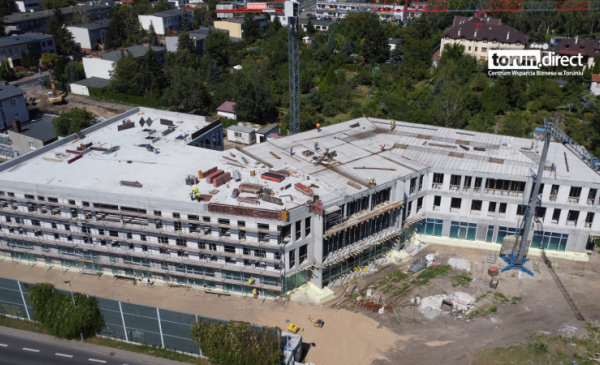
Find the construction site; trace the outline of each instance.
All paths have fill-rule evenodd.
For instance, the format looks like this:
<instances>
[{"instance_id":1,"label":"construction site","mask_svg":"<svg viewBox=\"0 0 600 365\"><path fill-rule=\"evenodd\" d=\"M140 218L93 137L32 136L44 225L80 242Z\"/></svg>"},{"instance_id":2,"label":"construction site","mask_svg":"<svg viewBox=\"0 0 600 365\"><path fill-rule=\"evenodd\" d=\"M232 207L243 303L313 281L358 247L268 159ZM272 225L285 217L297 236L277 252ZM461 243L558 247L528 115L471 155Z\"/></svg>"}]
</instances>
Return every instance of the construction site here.
<instances>
[{"instance_id":1,"label":"construction site","mask_svg":"<svg viewBox=\"0 0 600 365\"><path fill-rule=\"evenodd\" d=\"M595 219L600 181L594 158L547 120L545 132L532 140L364 117L242 148L224 144L222 124L216 119L137 107L94 126L0 165L0 222L2 230L0 276L33 282L61 280L66 276L84 284L82 292L155 305L190 312L226 319L242 319L261 325L289 326L303 336L303 343L317 344L304 349L306 360L325 364L334 340L356 334L364 343L348 339L344 364L412 358L416 364L444 360L448 344L456 354L455 363L471 363L476 349L509 345L516 340L513 329L497 330L498 336L482 336L491 323L509 321L540 330L522 316L528 311L547 314L564 305L560 315L542 325L555 332L564 324L581 329L581 321L599 319L594 295L584 297L586 283L597 274L593 267L600 221ZM457 345L455 328L470 328ZM241 302L250 314L232 315ZM410 346L424 340L427 347Z\"/></svg>"}]
</instances>

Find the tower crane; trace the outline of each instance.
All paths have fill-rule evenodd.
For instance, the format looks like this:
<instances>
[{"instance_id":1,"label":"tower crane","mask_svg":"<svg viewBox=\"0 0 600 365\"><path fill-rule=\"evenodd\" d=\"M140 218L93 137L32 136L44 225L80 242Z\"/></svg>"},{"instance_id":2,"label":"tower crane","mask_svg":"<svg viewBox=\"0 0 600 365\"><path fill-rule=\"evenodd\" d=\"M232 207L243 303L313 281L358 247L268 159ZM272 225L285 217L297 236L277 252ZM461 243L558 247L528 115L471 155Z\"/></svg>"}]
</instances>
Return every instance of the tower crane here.
<instances>
[{"instance_id":1,"label":"tower crane","mask_svg":"<svg viewBox=\"0 0 600 365\"><path fill-rule=\"evenodd\" d=\"M218 9L214 11L217 13L283 13L287 21L288 33L288 54L289 76L289 96L290 133L293 134L300 131L300 109L299 54L298 24L299 6L299 2L292 0L278 0L268 3L248 3L243 7L235 9ZM278 5L283 3L283 9Z\"/></svg>"}]
</instances>

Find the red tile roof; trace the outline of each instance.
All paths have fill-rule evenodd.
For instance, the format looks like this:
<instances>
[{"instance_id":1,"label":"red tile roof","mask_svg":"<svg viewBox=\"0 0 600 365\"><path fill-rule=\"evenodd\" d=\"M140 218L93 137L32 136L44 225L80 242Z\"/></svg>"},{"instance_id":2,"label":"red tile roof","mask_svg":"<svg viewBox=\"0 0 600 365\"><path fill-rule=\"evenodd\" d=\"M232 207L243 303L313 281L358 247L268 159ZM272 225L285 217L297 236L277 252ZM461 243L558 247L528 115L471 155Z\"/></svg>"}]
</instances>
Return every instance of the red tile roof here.
<instances>
[{"instance_id":1,"label":"red tile roof","mask_svg":"<svg viewBox=\"0 0 600 365\"><path fill-rule=\"evenodd\" d=\"M231 101L227 101L225 102L217 108L217 111L231 113L235 113L234 108L234 107L236 104L236 103Z\"/></svg>"},{"instance_id":2,"label":"red tile roof","mask_svg":"<svg viewBox=\"0 0 600 365\"><path fill-rule=\"evenodd\" d=\"M592 82L600 82L600 75L598 74L593 74L592 77Z\"/></svg>"}]
</instances>

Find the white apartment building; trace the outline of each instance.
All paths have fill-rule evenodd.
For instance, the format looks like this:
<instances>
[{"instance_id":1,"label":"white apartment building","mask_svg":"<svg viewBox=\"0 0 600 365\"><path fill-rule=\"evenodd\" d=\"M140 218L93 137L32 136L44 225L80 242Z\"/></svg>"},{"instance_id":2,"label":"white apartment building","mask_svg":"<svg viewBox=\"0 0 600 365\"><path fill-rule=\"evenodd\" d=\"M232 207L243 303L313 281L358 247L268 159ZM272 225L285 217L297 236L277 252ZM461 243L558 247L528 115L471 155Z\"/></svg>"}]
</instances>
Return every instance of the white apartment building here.
<instances>
[{"instance_id":1,"label":"white apartment building","mask_svg":"<svg viewBox=\"0 0 600 365\"><path fill-rule=\"evenodd\" d=\"M20 12L24 13L25 12L31 12L43 10L43 5L41 1L42 0L16 0L15 3L19 11Z\"/></svg>"},{"instance_id":2,"label":"white apartment building","mask_svg":"<svg viewBox=\"0 0 600 365\"><path fill-rule=\"evenodd\" d=\"M442 34L440 50L440 54L443 54L444 47L454 44L461 44L464 48L464 53L470 55L480 61L487 61L487 53L488 49L523 49L528 45L529 37L525 34L520 32L509 26L501 24L501 19L496 19L488 17L466 17L456 16L452 25Z\"/></svg>"},{"instance_id":3,"label":"white apartment building","mask_svg":"<svg viewBox=\"0 0 600 365\"><path fill-rule=\"evenodd\" d=\"M151 46L139 45L135 45L130 47L101 54L101 57L89 56L82 58L83 67L87 78L98 78L108 80L111 78L111 73L114 69L115 64L120 60L122 56L131 54L134 58L139 59L143 58ZM165 61L166 48L152 46L151 49L157 53L157 62L161 63Z\"/></svg>"},{"instance_id":4,"label":"white apartment building","mask_svg":"<svg viewBox=\"0 0 600 365\"><path fill-rule=\"evenodd\" d=\"M519 231L533 185L532 171L536 171L543 142L524 139L399 122L392 131L387 119L362 118L246 147L232 153L223 150L223 126L202 117L137 107L100 124L0 165L0 226L5 236L0 239L0 253L10 258L84 272L177 283L233 293L251 293L255 287L266 297L276 296L309 281L321 288L405 244L407 233L416 230L423 242L439 240L458 246L486 245L499 248L504 237ZM532 231L530 255L542 248L551 253L584 254L591 236L598 235L600 220L596 219L600 175L575 154L573 146L552 142L540 190L541 200ZM203 196L192 201L190 193L195 186ZM316 161L326 149L332 157ZM369 178L376 179L376 185L366 184Z\"/></svg>"},{"instance_id":5,"label":"white apartment building","mask_svg":"<svg viewBox=\"0 0 600 365\"><path fill-rule=\"evenodd\" d=\"M181 17L184 11L185 10L174 9L147 15L139 15L138 17L141 25L145 30L149 30L151 24L152 24L157 35L164 36L169 28L170 29L177 32L180 28L181 22ZM186 13L190 20L190 24L193 24L193 12L187 11Z\"/></svg>"}]
</instances>

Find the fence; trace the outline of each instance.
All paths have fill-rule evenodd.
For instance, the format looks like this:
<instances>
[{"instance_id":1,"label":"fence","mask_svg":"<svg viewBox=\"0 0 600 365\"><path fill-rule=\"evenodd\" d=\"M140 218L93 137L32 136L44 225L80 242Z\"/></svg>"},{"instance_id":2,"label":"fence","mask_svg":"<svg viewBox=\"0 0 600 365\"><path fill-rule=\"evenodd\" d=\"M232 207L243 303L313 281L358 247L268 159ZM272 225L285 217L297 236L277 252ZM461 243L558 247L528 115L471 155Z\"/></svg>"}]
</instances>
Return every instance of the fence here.
<instances>
[{"instance_id":1,"label":"fence","mask_svg":"<svg viewBox=\"0 0 600 365\"><path fill-rule=\"evenodd\" d=\"M113 300L97 297L99 309L104 319L104 324L100 331L97 335L140 344L153 345L196 355L202 356L201 351L190 336L192 326L199 320L206 322L228 322L221 320L185 313ZM35 319L35 314L29 299L28 284L16 280L0 278L0 314L8 315L30 320ZM64 293L70 293L65 291L59 290Z\"/></svg>"}]
</instances>

